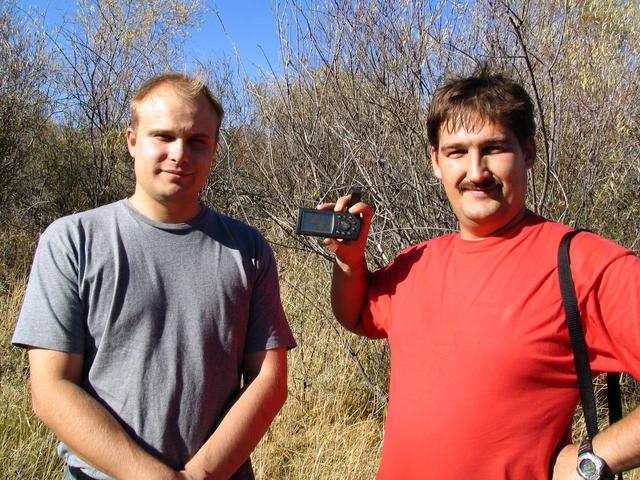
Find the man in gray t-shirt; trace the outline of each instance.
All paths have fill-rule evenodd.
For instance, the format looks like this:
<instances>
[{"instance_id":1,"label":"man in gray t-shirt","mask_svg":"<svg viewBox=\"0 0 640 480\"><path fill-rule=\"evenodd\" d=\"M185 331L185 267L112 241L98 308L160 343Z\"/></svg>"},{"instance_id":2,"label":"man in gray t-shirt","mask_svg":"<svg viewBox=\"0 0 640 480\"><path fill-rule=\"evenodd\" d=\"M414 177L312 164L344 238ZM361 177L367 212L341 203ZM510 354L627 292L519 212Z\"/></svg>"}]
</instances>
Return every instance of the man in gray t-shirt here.
<instances>
[{"instance_id":1,"label":"man in gray t-shirt","mask_svg":"<svg viewBox=\"0 0 640 480\"><path fill-rule=\"evenodd\" d=\"M34 411L61 439L58 451L65 462L65 478L199 479L210 478L253 479L249 456L286 399L286 349L296 346L281 305L274 256L268 244L255 229L200 205L198 198L213 161L223 109L204 85L186 76L172 74L155 77L144 84L132 101L132 125L127 130L127 144L135 162L136 188L131 198L60 219L49 226L40 239L13 343L28 348Z\"/></svg>"}]
</instances>

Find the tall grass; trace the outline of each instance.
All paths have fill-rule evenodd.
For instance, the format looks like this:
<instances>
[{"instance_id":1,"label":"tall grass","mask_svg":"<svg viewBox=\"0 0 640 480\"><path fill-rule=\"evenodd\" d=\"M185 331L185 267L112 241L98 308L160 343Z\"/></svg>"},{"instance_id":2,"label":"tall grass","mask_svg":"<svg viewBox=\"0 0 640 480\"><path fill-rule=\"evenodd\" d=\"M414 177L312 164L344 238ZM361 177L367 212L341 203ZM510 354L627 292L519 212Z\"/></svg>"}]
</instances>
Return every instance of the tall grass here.
<instances>
[{"instance_id":1,"label":"tall grass","mask_svg":"<svg viewBox=\"0 0 640 480\"><path fill-rule=\"evenodd\" d=\"M280 251L278 257L280 266L282 295L286 311L299 346L289 353L289 399L269 433L260 444L253 457L257 477L267 479L370 479L374 477L379 459L385 403L381 388L386 384L387 373L386 358L382 341L370 345L337 327L330 313L329 300L329 263L312 254Z\"/></svg>"},{"instance_id":2,"label":"tall grass","mask_svg":"<svg viewBox=\"0 0 640 480\"><path fill-rule=\"evenodd\" d=\"M385 343L368 341L354 336L337 327L330 313L329 298L330 265L327 261L312 253L276 248L279 265L283 303L299 346L289 353L289 400L252 456L257 479L326 480L334 479L365 480L373 478L379 461L388 369ZM55 454L56 439L32 414L28 383L28 372L25 352L10 345L10 339L23 297L26 274L22 272L6 282L0 301L0 478L44 480L61 478L61 465ZM640 480L640 473L626 475L629 480ZM577 422L576 435L581 436L581 425ZM627 391L627 398L638 390Z\"/></svg>"},{"instance_id":3,"label":"tall grass","mask_svg":"<svg viewBox=\"0 0 640 480\"><path fill-rule=\"evenodd\" d=\"M364 342L337 328L331 317L328 302L328 263L312 254L289 253L279 256L282 279L282 299L299 346L289 353L290 392L288 402L255 452L253 460L257 477L265 479L369 479L373 477L378 462L385 402L362 379L362 371L374 368L376 362L383 362L371 375L370 381L383 385L386 381L385 355L382 343L372 348L363 348ZM12 278L6 274L0 300L0 473L0 479L60 479L62 466L55 453L56 438L32 413L26 353L10 344L11 337L23 298L27 275L24 271Z\"/></svg>"},{"instance_id":4,"label":"tall grass","mask_svg":"<svg viewBox=\"0 0 640 480\"><path fill-rule=\"evenodd\" d=\"M25 286L24 275L15 279L7 278L0 300L0 460L0 479L31 479L35 480L60 478L61 466L55 454L55 437L32 413L28 377L28 371L25 352L12 346L10 340L22 300Z\"/></svg>"}]
</instances>

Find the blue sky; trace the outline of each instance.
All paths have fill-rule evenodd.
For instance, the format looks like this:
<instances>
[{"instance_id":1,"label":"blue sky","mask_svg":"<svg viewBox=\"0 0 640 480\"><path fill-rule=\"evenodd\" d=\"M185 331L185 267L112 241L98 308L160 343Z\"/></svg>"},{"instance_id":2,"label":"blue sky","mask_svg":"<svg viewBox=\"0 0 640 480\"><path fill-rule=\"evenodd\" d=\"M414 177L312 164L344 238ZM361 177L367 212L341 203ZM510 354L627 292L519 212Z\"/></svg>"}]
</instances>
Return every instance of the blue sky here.
<instances>
[{"instance_id":1,"label":"blue sky","mask_svg":"<svg viewBox=\"0 0 640 480\"><path fill-rule=\"evenodd\" d=\"M209 3L217 9L218 15L208 15L204 24L199 32L193 32L193 37L186 51L187 55L209 50L217 50L233 57L237 52L247 73L252 74L261 68L268 69L270 63L275 69L279 64L279 42L277 34L274 2L269 0L218 0Z\"/></svg>"},{"instance_id":2,"label":"blue sky","mask_svg":"<svg viewBox=\"0 0 640 480\"><path fill-rule=\"evenodd\" d=\"M204 23L198 31L193 31L192 36L185 49L188 60L198 56L201 61L208 58L219 59L225 56L235 58L237 53L241 61L242 72L254 76L262 69L268 70L270 63L277 72L279 68L279 41L277 36L275 14L275 0L209 0L207 4L217 10L218 15L208 14ZM60 22L62 17L73 12L75 5L74 0L22 0L20 4L22 8L34 7L37 11L46 13L45 23L54 25Z\"/></svg>"}]
</instances>

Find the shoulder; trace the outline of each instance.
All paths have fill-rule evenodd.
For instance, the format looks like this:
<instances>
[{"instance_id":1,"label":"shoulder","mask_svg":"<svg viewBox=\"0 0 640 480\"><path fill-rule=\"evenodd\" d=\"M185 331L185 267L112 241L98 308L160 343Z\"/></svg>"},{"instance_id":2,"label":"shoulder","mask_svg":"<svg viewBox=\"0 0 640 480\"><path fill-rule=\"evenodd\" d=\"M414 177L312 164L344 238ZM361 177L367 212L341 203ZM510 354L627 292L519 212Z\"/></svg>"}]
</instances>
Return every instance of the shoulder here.
<instances>
[{"instance_id":1,"label":"shoulder","mask_svg":"<svg viewBox=\"0 0 640 480\"><path fill-rule=\"evenodd\" d=\"M405 278L410 271L418 265L426 264L431 257L444 255L444 253L452 248L457 234L448 234L426 240L404 248L395 258L392 262L374 273L375 276L389 276L399 275Z\"/></svg>"},{"instance_id":2,"label":"shoulder","mask_svg":"<svg viewBox=\"0 0 640 480\"><path fill-rule=\"evenodd\" d=\"M55 220L43 231L40 238L40 242L52 242L63 241L64 243L82 241L95 230L102 229L107 226L116 222L122 215L125 211L122 201L118 201L107 205L102 206L89 210L68 215Z\"/></svg>"},{"instance_id":3,"label":"shoulder","mask_svg":"<svg viewBox=\"0 0 640 480\"><path fill-rule=\"evenodd\" d=\"M457 237L457 234L447 234L432 238L410 246L402 250L396 258L396 260L401 260L419 257L423 257L426 253L430 255L452 248Z\"/></svg>"},{"instance_id":4,"label":"shoulder","mask_svg":"<svg viewBox=\"0 0 640 480\"><path fill-rule=\"evenodd\" d=\"M208 207L205 207L205 223L208 228L215 230L218 234L241 241L248 241L265 242L264 237L260 231L254 227L237 219L216 211Z\"/></svg>"},{"instance_id":5,"label":"shoulder","mask_svg":"<svg viewBox=\"0 0 640 480\"><path fill-rule=\"evenodd\" d=\"M589 253L591 255L613 258L626 255L633 254L632 251L613 241L588 230L584 230L576 234L571 241L570 251ZM564 235L575 230L566 225L542 218L538 216L534 216L534 221L532 227L538 235L550 240L555 240L560 241Z\"/></svg>"},{"instance_id":6,"label":"shoulder","mask_svg":"<svg viewBox=\"0 0 640 480\"><path fill-rule=\"evenodd\" d=\"M569 254L572 270L579 272L596 280L602 278L609 271L615 271L622 265L619 260L631 260L631 264L630 262L623 263L637 272L640 264L634 252L608 239L590 232L581 232L572 239L570 247Z\"/></svg>"},{"instance_id":7,"label":"shoulder","mask_svg":"<svg viewBox=\"0 0 640 480\"><path fill-rule=\"evenodd\" d=\"M634 252L627 248L609 239L588 231L584 231L577 234L572 240L571 249L578 251L588 252L592 255L611 257L611 258L629 255L634 255Z\"/></svg>"},{"instance_id":8,"label":"shoulder","mask_svg":"<svg viewBox=\"0 0 640 480\"><path fill-rule=\"evenodd\" d=\"M531 214L516 227L507 236L518 241L528 241L536 244L539 246L550 247L552 242L557 244L564 235L574 229L566 225L549 220L536 214Z\"/></svg>"},{"instance_id":9,"label":"shoulder","mask_svg":"<svg viewBox=\"0 0 640 480\"><path fill-rule=\"evenodd\" d=\"M572 238L569 250L569 254L572 270L576 273L588 276L593 279L600 277L609 267L620 259L627 257L635 257L635 253L629 249L611 240L589 231L581 231ZM554 253L554 259L561 240L565 234L575 230L565 225L538 217L540 220L534 226L535 232L531 235L539 245L544 245Z\"/></svg>"},{"instance_id":10,"label":"shoulder","mask_svg":"<svg viewBox=\"0 0 640 480\"><path fill-rule=\"evenodd\" d=\"M252 237L258 237L262 238L262 234L254 227L246 223L222 213L216 211L206 206L205 207L205 215L208 222L214 223L234 234Z\"/></svg>"},{"instance_id":11,"label":"shoulder","mask_svg":"<svg viewBox=\"0 0 640 480\"><path fill-rule=\"evenodd\" d=\"M231 250L236 250L247 256L254 258L258 258L266 254L270 256L272 255L271 249L267 241L261 232L256 228L241 221L216 211L208 207L204 207L205 211L203 218L203 228L205 234L225 247Z\"/></svg>"}]
</instances>

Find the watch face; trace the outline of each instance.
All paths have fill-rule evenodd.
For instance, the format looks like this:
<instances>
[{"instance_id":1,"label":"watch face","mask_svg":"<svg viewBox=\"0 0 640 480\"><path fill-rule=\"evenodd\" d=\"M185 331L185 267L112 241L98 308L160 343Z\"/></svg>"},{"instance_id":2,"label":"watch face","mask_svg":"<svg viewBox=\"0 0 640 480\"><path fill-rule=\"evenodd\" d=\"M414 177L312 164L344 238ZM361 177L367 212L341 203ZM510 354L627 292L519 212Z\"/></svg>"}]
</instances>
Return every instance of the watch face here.
<instances>
[{"instance_id":1,"label":"watch face","mask_svg":"<svg viewBox=\"0 0 640 480\"><path fill-rule=\"evenodd\" d=\"M598 473L598 468L591 458L585 458L579 461L578 470L582 477L586 479L597 478L594 476Z\"/></svg>"}]
</instances>

